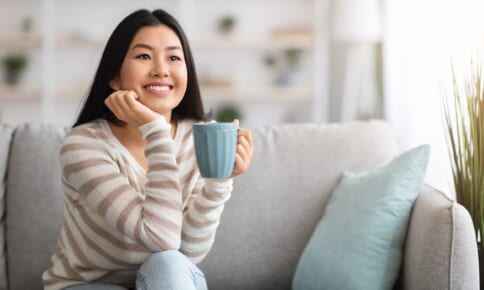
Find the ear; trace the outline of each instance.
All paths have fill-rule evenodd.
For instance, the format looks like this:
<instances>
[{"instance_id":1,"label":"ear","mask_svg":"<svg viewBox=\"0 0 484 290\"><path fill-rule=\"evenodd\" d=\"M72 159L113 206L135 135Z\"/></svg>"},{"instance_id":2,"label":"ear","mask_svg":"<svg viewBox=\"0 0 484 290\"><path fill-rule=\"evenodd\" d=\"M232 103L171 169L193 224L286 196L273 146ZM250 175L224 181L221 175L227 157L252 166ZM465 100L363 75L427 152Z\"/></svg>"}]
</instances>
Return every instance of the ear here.
<instances>
[{"instance_id":1,"label":"ear","mask_svg":"<svg viewBox=\"0 0 484 290\"><path fill-rule=\"evenodd\" d=\"M112 80L109 83L110 87L114 90L120 90L120 86L119 83L118 78L116 78Z\"/></svg>"}]
</instances>

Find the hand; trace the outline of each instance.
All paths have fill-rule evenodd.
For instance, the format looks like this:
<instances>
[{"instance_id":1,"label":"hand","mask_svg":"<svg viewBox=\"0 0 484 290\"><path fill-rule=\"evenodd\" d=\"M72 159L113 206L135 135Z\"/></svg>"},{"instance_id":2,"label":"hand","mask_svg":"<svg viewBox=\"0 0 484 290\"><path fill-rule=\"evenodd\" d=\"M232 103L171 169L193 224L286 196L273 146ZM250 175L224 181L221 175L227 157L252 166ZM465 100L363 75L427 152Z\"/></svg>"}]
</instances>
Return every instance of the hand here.
<instances>
[{"instance_id":1,"label":"hand","mask_svg":"<svg viewBox=\"0 0 484 290\"><path fill-rule=\"evenodd\" d=\"M138 95L134 91L128 90L119 90L114 92L106 98L104 102L117 118L125 122L136 126L140 126L144 124L153 121L161 116L140 102Z\"/></svg>"},{"instance_id":2,"label":"hand","mask_svg":"<svg viewBox=\"0 0 484 290\"><path fill-rule=\"evenodd\" d=\"M239 129L237 135L237 143L236 156L234 168L232 174L232 178L245 172L249 167L253 157L253 142L252 137L250 131ZM236 118L233 122L239 125L239 121Z\"/></svg>"}]
</instances>

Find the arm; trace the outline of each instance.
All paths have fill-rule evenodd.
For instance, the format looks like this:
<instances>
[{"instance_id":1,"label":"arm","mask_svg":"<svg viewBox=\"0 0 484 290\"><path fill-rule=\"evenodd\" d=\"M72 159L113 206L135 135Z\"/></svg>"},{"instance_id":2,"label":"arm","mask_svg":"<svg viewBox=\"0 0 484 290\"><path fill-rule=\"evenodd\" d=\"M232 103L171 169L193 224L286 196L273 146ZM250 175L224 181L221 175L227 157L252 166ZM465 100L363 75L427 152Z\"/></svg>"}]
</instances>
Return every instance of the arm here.
<instances>
[{"instance_id":1,"label":"arm","mask_svg":"<svg viewBox=\"0 0 484 290\"><path fill-rule=\"evenodd\" d=\"M221 179L205 179L201 178L198 181L188 203L188 207L184 214L182 233L182 238L181 251L186 255L195 263L199 263L207 255L213 244L217 228L218 227L225 202L229 199L233 188L233 178ZM232 177L242 174L247 170L251 162L253 154L253 143L250 131L244 130L238 130L238 137L236 159ZM238 124L238 120L234 121Z\"/></svg>"},{"instance_id":2,"label":"arm","mask_svg":"<svg viewBox=\"0 0 484 290\"><path fill-rule=\"evenodd\" d=\"M473 225L469 214L466 209L459 204L451 200L442 193L428 186L424 186L413 208L409 223L400 281L404 289L410 289L414 290L425 289L479 289L479 275L477 251Z\"/></svg>"},{"instance_id":3,"label":"arm","mask_svg":"<svg viewBox=\"0 0 484 290\"><path fill-rule=\"evenodd\" d=\"M224 207L225 202L230 198L233 187L233 178L227 179L199 179L189 202L188 207L184 214L183 221L181 246L180 250L195 263L201 262L211 249Z\"/></svg>"},{"instance_id":4,"label":"arm","mask_svg":"<svg viewBox=\"0 0 484 290\"><path fill-rule=\"evenodd\" d=\"M71 196L97 212L111 226L132 239L137 241L153 251L179 248L180 242L182 215L182 200L175 155L174 144L170 136L170 125L162 117L140 127L147 142L145 153L148 160L147 182L144 194L145 198L130 186L125 176L121 174L118 166L108 152L109 148L103 148L97 139L90 136L87 128L77 134L69 136L66 140L61 150L61 157L63 181L67 188L73 189L77 194Z\"/></svg>"}]
</instances>

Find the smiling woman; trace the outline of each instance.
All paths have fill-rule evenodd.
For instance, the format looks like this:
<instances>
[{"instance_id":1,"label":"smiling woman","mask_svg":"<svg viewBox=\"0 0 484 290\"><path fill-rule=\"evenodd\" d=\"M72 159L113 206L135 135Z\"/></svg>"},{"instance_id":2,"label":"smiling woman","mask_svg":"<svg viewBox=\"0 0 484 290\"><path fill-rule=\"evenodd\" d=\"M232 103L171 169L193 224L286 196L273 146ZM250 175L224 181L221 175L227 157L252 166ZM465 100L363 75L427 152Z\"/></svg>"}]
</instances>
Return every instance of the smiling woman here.
<instances>
[{"instance_id":1,"label":"smiling woman","mask_svg":"<svg viewBox=\"0 0 484 290\"><path fill-rule=\"evenodd\" d=\"M165 25L155 25L141 28L132 41L122 65L120 73L115 79L110 82L111 87L115 90L132 90L135 94L136 100L148 107L152 110L164 116L166 120L171 120L171 112L181 101L185 93L187 85L187 69L181 43L175 32Z\"/></svg>"},{"instance_id":2,"label":"smiling woman","mask_svg":"<svg viewBox=\"0 0 484 290\"><path fill-rule=\"evenodd\" d=\"M103 54L90 91L77 121L63 141L60 153L63 187L65 195L64 223L60 234L58 248L52 257L50 266L43 274L44 287L48 290L71 289L149 289L188 289L207 289L204 275L196 265L209 253L225 203L230 198L234 177L246 171L252 159L253 145L251 134L246 130L238 130L235 162L230 178L202 178L197 167L193 146L192 125L203 119L204 113L192 55L185 34L176 20L163 10L139 10L127 16L116 28L109 39Z\"/></svg>"},{"instance_id":3,"label":"smiling woman","mask_svg":"<svg viewBox=\"0 0 484 290\"><path fill-rule=\"evenodd\" d=\"M150 69L149 74L155 73L157 83L161 77L159 69L166 69L165 65L161 66L161 61L169 63L180 61L185 70L185 88L183 92L178 91L183 97L179 105L174 110L173 118L178 119L191 118L201 120L204 115L195 66L188 40L178 22L170 15L164 11L158 10L151 15L144 15L139 11L125 18L116 28L109 39L103 54L90 91L75 126L88 122L100 117L110 121L115 124L124 124L124 122L115 116L104 103L105 99L112 93L119 89L126 90L132 90L136 93L140 93L133 88L121 87L122 75L126 73L125 66L131 66L133 62L140 62L139 69ZM165 55L172 53L168 59L161 59L161 52ZM111 87L115 85L118 89Z\"/></svg>"}]
</instances>

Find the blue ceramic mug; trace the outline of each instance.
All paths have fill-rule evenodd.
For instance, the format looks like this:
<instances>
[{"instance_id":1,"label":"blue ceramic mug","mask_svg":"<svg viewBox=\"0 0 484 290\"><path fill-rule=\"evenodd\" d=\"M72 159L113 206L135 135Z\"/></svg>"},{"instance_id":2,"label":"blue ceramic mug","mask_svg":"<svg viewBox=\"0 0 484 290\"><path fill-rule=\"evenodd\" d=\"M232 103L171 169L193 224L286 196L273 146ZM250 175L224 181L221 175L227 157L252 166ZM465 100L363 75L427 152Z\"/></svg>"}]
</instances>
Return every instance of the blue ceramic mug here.
<instances>
[{"instance_id":1,"label":"blue ceramic mug","mask_svg":"<svg viewBox=\"0 0 484 290\"><path fill-rule=\"evenodd\" d=\"M223 122L205 122L207 123L200 122L193 124L193 130L194 144L197 163L202 177L209 178L223 178L230 177L234 168L237 142L237 125L233 123Z\"/></svg>"}]
</instances>

